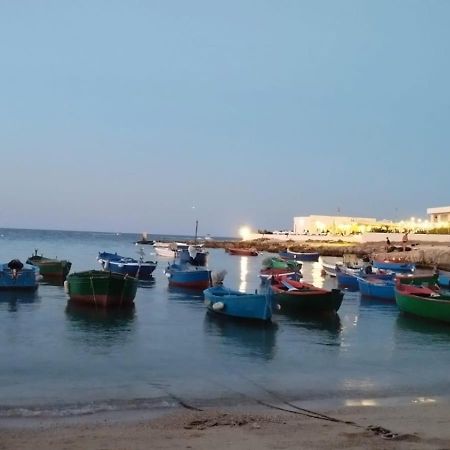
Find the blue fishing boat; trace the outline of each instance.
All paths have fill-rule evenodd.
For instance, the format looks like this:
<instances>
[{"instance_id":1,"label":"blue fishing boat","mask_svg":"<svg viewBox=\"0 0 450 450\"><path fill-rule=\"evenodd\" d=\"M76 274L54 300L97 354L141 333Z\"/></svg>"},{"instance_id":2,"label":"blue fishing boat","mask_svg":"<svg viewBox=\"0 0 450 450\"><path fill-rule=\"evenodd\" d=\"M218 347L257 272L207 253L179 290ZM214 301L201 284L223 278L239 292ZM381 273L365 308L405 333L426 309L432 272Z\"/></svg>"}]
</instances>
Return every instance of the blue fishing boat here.
<instances>
[{"instance_id":1,"label":"blue fishing boat","mask_svg":"<svg viewBox=\"0 0 450 450\"><path fill-rule=\"evenodd\" d=\"M390 300L395 301L395 280L385 280L377 278L366 278L358 277L357 279L360 291L362 295L370 297L374 297L386 300Z\"/></svg>"},{"instance_id":2,"label":"blue fishing boat","mask_svg":"<svg viewBox=\"0 0 450 450\"><path fill-rule=\"evenodd\" d=\"M359 287L358 278L370 279L387 280L392 280L396 277L394 272L373 271L370 265L364 268L354 269L347 267L336 265L336 277L340 288L345 288L352 291L358 291Z\"/></svg>"},{"instance_id":3,"label":"blue fishing boat","mask_svg":"<svg viewBox=\"0 0 450 450\"><path fill-rule=\"evenodd\" d=\"M387 261L373 260L373 267L379 269L384 270L388 270L398 272L413 272L415 269L415 264L410 263L402 262Z\"/></svg>"},{"instance_id":4,"label":"blue fishing boat","mask_svg":"<svg viewBox=\"0 0 450 450\"><path fill-rule=\"evenodd\" d=\"M438 282L439 286L447 288L450 288L450 274L449 272L439 271L438 280Z\"/></svg>"},{"instance_id":5,"label":"blue fishing boat","mask_svg":"<svg viewBox=\"0 0 450 450\"><path fill-rule=\"evenodd\" d=\"M189 247L178 252L178 254L173 263L169 263L164 272L167 277L169 282L169 286L183 287L193 289L207 289L211 284L211 272L206 266L208 253L194 246L189 246Z\"/></svg>"},{"instance_id":6,"label":"blue fishing boat","mask_svg":"<svg viewBox=\"0 0 450 450\"><path fill-rule=\"evenodd\" d=\"M336 265L335 268L336 277L338 284L340 288L347 288L348 290L355 291L359 289L358 281L358 277L364 273L360 270L356 270L347 268L342 266Z\"/></svg>"},{"instance_id":7,"label":"blue fishing boat","mask_svg":"<svg viewBox=\"0 0 450 450\"><path fill-rule=\"evenodd\" d=\"M309 261L313 262L318 261L320 254L317 252L295 252L287 250L283 252L279 252L279 256L284 259L289 260L298 260L303 262L305 261Z\"/></svg>"},{"instance_id":8,"label":"blue fishing boat","mask_svg":"<svg viewBox=\"0 0 450 450\"><path fill-rule=\"evenodd\" d=\"M149 261L144 261L143 256L143 251L140 251L141 256L139 260L119 255L117 253L99 252L97 259L102 266L103 270L130 276L142 280L147 280L152 279L152 274L157 265L157 262Z\"/></svg>"},{"instance_id":9,"label":"blue fishing boat","mask_svg":"<svg viewBox=\"0 0 450 450\"><path fill-rule=\"evenodd\" d=\"M226 288L222 285L218 285L204 290L205 305L209 311L215 314L242 319L269 321L272 316L272 295L269 289L264 289L265 292L252 294L244 293Z\"/></svg>"},{"instance_id":10,"label":"blue fishing boat","mask_svg":"<svg viewBox=\"0 0 450 450\"><path fill-rule=\"evenodd\" d=\"M38 283L40 276L38 267L33 265L23 264L19 259L14 259L7 263L0 264L0 289L21 289L34 290L38 287Z\"/></svg>"}]
</instances>

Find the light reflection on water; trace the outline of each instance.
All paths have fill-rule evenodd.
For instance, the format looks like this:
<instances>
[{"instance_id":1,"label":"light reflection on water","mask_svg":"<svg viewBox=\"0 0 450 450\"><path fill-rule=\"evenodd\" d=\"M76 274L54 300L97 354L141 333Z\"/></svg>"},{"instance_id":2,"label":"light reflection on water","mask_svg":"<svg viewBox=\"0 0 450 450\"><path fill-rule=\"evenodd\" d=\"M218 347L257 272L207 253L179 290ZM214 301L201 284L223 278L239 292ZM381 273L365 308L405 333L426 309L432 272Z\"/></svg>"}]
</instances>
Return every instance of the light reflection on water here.
<instances>
[{"instance_id":1,"label":"light reflection on water","mask_svg":"<svg viewBox=\"0 0 450 450\"><path fill-rule=\"evenodd\" d=\"M246 256L241 256L240 259L240 280L239 291L244 292L246 291L247 285L247 281L246 281L248 273L248 257Z\"/></svg>"}]
</instances>

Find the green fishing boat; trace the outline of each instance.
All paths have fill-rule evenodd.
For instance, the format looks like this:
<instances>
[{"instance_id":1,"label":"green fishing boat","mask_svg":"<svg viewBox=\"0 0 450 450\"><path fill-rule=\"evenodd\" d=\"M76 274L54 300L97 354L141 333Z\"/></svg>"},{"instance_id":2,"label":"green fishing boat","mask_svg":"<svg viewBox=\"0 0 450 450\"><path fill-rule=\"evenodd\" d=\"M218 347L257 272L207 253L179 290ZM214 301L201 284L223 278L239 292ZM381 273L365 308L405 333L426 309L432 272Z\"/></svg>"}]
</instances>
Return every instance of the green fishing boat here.
<instances>
[{"instance_id":1,"label":"green fishing boat","mask_svg":"<svg viewBox=\"0 0 450 450\"><path fill-rule=\"evenodd\" d=\"M133 305L138 285L138 280L127 275L111 272L93 270L82 272L74 273L68 276L65 286L71 301L91 305L95 307L121 307L125 308Z\"/></svg>"},{"instance_id":2,"label":"green fishing boat","mask_svg":"<svg viewBox=\"0 0 450 450\"><path fill-rule=\"evenodd\" d=\"M39 271L43 278L54 278L65 279L69 272L72 264L70 261L65 260L61 260L49 258L37 254L37 250L35 250L35 254L27 259L26 263L39 267Z\"/></svg>"},{"instance_id":3,"label":"green fishing boat","mask_svg":"<svg viewBox=\"0 0 450 450\"><path fill-rule=\"evenodd\" d=\"M446 295L428 287L404 285L405 284L397 284L395 291L395 297L397 305L400 311L420 317L450 323L450 295Z\"/></svg>"}]
</instances>

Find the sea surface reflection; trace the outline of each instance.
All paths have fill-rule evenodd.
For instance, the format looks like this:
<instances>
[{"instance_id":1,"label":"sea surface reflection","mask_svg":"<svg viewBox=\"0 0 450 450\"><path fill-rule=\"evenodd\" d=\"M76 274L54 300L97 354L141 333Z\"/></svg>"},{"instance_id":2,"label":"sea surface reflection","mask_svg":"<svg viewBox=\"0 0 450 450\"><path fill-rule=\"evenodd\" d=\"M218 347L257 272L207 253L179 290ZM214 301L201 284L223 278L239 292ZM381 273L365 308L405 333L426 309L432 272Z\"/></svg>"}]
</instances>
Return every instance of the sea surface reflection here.
<instances>
[{"instance_id":1,"label":"sea surface reflection","mask_svg":"<svg viewBox=\"0 0 450 450\"><path fill-rule=\"evenodd\" d=\"M229 320L227 317L221 317L208 312L205 316L203 329L209 339L209 344L211 348L217 347L217 351L224 351L235 356L246 358L256 357L267 360L271 359L275 356L276 346L276 334L278 326L276 323L271 323Z\"/></svg>"}]
</instances>

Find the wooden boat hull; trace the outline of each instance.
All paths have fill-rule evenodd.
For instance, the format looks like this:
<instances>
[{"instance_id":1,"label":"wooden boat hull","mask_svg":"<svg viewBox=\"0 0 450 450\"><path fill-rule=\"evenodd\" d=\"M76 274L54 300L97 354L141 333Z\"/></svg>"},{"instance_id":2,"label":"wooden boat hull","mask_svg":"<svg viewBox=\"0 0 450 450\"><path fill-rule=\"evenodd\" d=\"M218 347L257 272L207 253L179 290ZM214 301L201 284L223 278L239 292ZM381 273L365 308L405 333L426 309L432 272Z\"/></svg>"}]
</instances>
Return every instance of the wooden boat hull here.
<instances>
[{"instance_id":1,"label":"wooden boat hull","mask_svg":"<svg viewBox=\"0 0 450 450\"><path fill-rule=\"evenodd\" d=\"M336 277L336 264L322 262L322 271L327 275L332 277Z\"/></svg>"},{"instance_id":2,"label":"wooden boat hull","mask_svg":"<svg viewBox=\"0 0 450 450\"><path fill-rule=\"evenodd\" d=\"M204 290L205 305L210 312L217 315L238 319L269 321L272 316L271 294L246 294L224 288L223 286L217 286Z\"/></svg>"},{"instance_id":3,"label":"wooden boat hull","mask_svg":"<svg viewBox=\"0 0 450 450\"><path fill-rule=\"evenodd\" d=\"M155 262L148 262L138 263L140 262L132 263L122 263L118 261L110 261L108 265L108 269L113 272L118 273L132 277L136 278L139 280L147 280L152 278L152 274L158 264Z\"/></svg>"},{"instance_id":4,"label":"wooden boat hull","mask_svg":"<svg viewBox=\"0 0 450 450\"><path fill-rule=\"evenodd\" d=\"M289 260L296 260L304 262L305 261L315 262L318 261L320 254L317 252L295 252L287 251L285 252L279 252L279 256L284 259Z\"/></svg>"},{"instance_id":5,"label":"wooden boat hull","mask_svg":"<svg viewBox=\"0 0 450 450\"><path fill-rule=\"evenodd\" d=\"M71 301L93 306L98 307L110 308L119 307L128 307L133 305L138 285L138 280L132 277L111 272L97 271L89 271L71 274L67 277L67 290Z\"/></svg>"},{"instance_id":6,"label":"wooden boat hull","mask_svg":"<svg viewBox=\"0 0 450 450\"><path fill-rule=\"evenodd\" d=\"M435 298L433 297L408 294L399 289L395 289L395 297L398 308L403 312L409 314L419 317L434 320L450 323L450 296L439 296Z\"/></svg>"},{"instance_id":7,"label":"wooden boat hull","mask_svg":"<svg viewBox=\"0 0 450 450\"><path fill-rule=\"evenodd\" d=\"M202 267L188 270L184 270L183 267L176 264L172 264L164 271L169 281L169 286L182 287L192 289L204 290L210 286L211 278L211 271Z\"/></svg>"},{"instance_id":8,"label":"wooden boat hull","mask_svg":"<svg viewBox=\"0 0 450 450\"><path fill-rule=\"evenodd\" d=\"M439 285L443 287L450 288L450 273L441 271L439 271L438 282Z\"/></svg>"},{"instance_id":9,"label":"wooden boat hull","mask_svg":"<svg viewBox=\"0 0 450 450\"><path fill-rule=\"evenodd\" d=\"M315 313L328 313L337 312L341 305L343 299L344 293L337 289L333 289L330 291L313 286L306 283L302 283L288 280L288 284L296 290L287 290L283 285L284 281L282 279L277 281L272 287L274 295L274 303L280 304L280 312L293 313L300 313L304 312Z\"/></svg>"},{"instance_id":10,"label":"wooden boat hull","mask_svg":"<svg viewBox=\"0 0 450 450\"><path fill-rule=\"evenodd\" d=\"M398 272L413 272L415 269L415 265L410 263L400 262L396 262L380 261L374 260L373 263L373 267L379 269L384 270L388 270Z\"/></svg>"},{"instance_id":11,"label":"wooden boat hull","mask_svg":"<svg viewBox=\"0 0 450 450\"><path fill-rule=\"evenodd\" d=\"M0 289L10 290L28 290L32 291L38 288L39 270L37 267L31 265L23 266L22 269L15 271L9 268L6 263L5 264L0 265Z\"/></svg>"},{"instance_id":12,"label":"wooden boat hull","mask_svg":"<svg viewBox=\"0 0 450 450\"><path fill-rule=\"evenodd\" d=\"M255 250L249 249L233 248L229 248L228 251L228 253L232 255L245 256L258 256L258 252Z\"/></svg>"},{"instance_id":13,"label":"wooden boat hull","mask_svg":"<svg viewBox=\"0 0 450 450\"><path fill-rule=\"evenodd\" d=\"M357 274L353 274L344 272L337 270L336 273L336 277L338 284L339 288L347 288L348 290L357 291L359 290L358 278Z\"/></svg>"},{"instance_id":14,"label":"wooden boat hull","mask_svg":"<svg viewBox=\"0 0 450 450\"><path fill-rule=\"evenodd\" d=\"M378 298L391 301L395 301L395 282L392 280L367 279L357 277L360 293L365 296L370 297Z\"/></svg>"},{"instance_id":15,"label":"wooden boat hull","mask_svg":"<svg viewBox=\"0 0 450 450\"><path fill-rule=\"evenodd\" d=\"M70 261L65 260L61 260L46 258L39 256L35 255L27 259L27 263L35 266L39 268L39 271L43 278L52 278L65 279L70 271L72 264Z\"/></svg>"}]
</instances>

